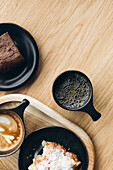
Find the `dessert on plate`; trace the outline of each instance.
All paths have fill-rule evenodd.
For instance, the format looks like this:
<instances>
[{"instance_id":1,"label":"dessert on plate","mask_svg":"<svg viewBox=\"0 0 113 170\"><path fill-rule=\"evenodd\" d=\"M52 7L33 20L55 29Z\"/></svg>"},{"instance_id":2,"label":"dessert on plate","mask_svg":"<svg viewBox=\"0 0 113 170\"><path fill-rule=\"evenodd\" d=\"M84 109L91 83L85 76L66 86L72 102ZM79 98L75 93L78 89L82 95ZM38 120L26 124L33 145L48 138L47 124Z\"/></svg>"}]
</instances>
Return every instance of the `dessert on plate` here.
<instances>
[{"instance_id":1,"label":"dessert on plate","mask_svg":"<svg viewBox=\"0 0 113 170\"><path fill-rule=\"evenodd\" d=\"M42 144L44 148L43 147L43 151L42 155L37 155L33 160L33 164L32 164L27 168L30 170L75 170L75 168L79 166L81 163L82 162L78 161L77 155L71 152L66 151L66 150L63 146L58 144L54 142L49 142L43 141Z\"/></svg>"},{"instance_id":2,"label":"dessert on plate","mask_svg":"<svg viewBox=\"0 0 113 170\"><path fill-rule=\"evenodd\" d=\"M5 33L0 36L0 74L6 73L7 72L13 69L14 68L15 68L23 62L24 60L23 56L21 55L18 49L11 38L8 32Z\"/></svg>"}]
</instances>

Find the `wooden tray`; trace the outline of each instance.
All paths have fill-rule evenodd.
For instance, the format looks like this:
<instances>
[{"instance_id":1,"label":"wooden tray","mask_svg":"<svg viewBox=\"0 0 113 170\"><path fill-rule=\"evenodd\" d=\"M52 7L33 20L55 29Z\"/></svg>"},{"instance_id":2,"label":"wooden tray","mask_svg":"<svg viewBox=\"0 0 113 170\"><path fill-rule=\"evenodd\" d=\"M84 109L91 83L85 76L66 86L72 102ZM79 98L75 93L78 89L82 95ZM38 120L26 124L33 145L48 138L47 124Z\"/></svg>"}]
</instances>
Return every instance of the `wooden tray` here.
<instances>
[{"instance_id":1,"label":"wooden tray","mask_svg":"<svg viewBox=\"0 0 113 170\"><path fill-rule=\"evenodd\" d=\"M88 160L89 158L88 166L88 170L93 170L94 168L95 155L94 152L94 147L90 138L85 131L78 126L68 120L61 115L56 112L47 106L35 99L29 96L21 94L12 94L1 97L0 98L0 108L4 108L13 107L20 103L20 101L21 101L26 98L27 99L30 101L30 105L26 108L24 116L24 118L26 129L26 135L30 134L30 133L39 128L46 126L62 126L67 128L73 131L83 142L86 147L88 154ZM1 157L0 160L0 170L17 170L18 168L18 152L16 152L16 153L10 156L6 157Z\"/></svg>"}]
</instances>

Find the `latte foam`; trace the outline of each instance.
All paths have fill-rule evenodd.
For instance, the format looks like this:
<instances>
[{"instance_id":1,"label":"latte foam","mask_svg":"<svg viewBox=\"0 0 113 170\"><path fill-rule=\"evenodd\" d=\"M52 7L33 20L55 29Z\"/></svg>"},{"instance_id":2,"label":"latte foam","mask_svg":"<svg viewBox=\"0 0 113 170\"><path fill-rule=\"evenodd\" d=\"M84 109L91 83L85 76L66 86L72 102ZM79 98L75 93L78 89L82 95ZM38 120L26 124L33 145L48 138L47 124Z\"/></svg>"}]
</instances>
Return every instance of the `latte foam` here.
<instances>
[{"instance_id":1,"label":"latte foam","mask_svg":"<svg viewBox=\"0 0 113 170\"><path fill-rule=\"evenodd\" d=\"M7 113L9 114L4 113L0 113L0 151L9 151L9 150L14 148L19 145L19 144L21 141L23 137L23 127L21 123L21 120L13 113Z\"/></svg>"}]
</instances>

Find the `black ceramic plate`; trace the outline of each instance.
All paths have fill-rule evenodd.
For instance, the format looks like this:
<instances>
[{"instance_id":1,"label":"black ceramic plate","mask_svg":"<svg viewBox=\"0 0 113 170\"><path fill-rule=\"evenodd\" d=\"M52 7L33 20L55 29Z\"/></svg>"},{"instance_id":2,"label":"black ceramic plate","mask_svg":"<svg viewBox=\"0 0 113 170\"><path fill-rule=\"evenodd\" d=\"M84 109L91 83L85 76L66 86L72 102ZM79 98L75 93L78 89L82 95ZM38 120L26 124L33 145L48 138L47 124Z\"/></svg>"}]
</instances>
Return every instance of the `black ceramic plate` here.
<instances>
[{"instance_id":1,"label":"black ceramic plate","mask_svg":"<svg viewBox=\"0 0 113 170\"><path fill-rule=\"evenodd\" d=\"M58 144L62 145L68 150L69 147L70 149L70 151L76 154L77 154L78 158L82 163L78 168L78 170L86 170L88 165L88 158L86 149L83 143L82 142L74 133L67 129L61 127L51 126L52 127L48 126L50 127L45 127L37 130L30 134L25 140L20 149L19 155L18 158L18 162L19 170L27 170L29 165L33 162L32 159L38 154L42 154L41 143L44 140L52 142L60 143Z\"/></svg>"},{"instance_id":2,"label":"black ceramic plate","mask_svg":"<svg viewBox=\"0 0 113 170\"><path fill-rule=\"evenodd\" d=\"M31 77L34 73L35 72L38 65L39 59L39 55L38 48L35 41L28 31L27 31L23 28L15 24L11 23L0 23L0 35L1 35L6 32L8 32L10 35L15 44L24 58L25 62L14 70L12 70L9 72L3 75L0 75L0 90L3 91L7 91L16 89L20 87L26 83Z\"/></svg>"}]
</instances>

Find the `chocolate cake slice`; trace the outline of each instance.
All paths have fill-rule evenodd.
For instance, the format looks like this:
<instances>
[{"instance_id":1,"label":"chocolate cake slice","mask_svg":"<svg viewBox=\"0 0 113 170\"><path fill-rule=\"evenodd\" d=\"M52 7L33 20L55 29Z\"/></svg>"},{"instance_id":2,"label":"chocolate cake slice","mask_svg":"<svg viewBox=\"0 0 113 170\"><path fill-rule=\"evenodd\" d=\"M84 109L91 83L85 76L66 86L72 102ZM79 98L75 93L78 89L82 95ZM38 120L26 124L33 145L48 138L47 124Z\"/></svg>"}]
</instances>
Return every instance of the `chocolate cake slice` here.
<instances>
[{"instance_id":1,"label":"chocolate cake slice","mask_svg":"<svg viewBox=\"0 0 113 170\"><path fill-rule=\"evenodd\" d=\"M0 74L6 73L7 72L11 70L16 67L24 61L24 59L22 55L20 53L17 47L16 46L8 33L8 32L5 33L0 36Z\"/></svg>"}]
</instances>

